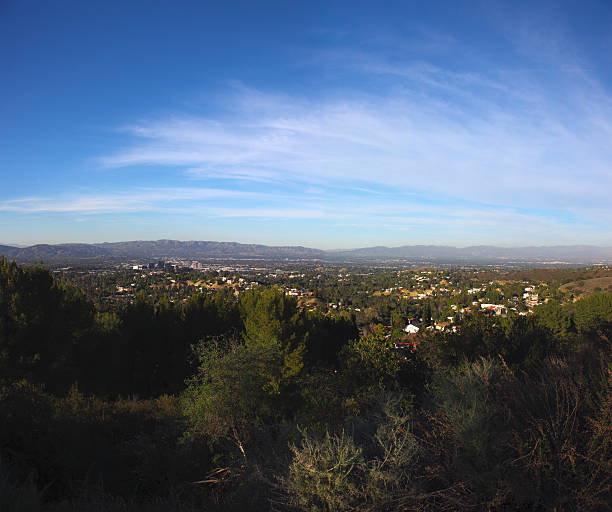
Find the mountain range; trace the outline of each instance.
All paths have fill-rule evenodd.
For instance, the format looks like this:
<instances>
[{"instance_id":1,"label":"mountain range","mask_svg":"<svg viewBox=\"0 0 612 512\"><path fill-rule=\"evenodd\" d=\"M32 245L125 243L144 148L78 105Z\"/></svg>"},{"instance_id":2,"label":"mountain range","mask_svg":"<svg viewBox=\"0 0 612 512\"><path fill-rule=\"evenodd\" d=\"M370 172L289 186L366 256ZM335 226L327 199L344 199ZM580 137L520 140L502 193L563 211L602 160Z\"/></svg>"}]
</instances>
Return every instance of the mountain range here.
<instances>
[{"instance_id":1,"label":"mountain range","mask_svg":"<svg viewBox=\"0 0 612 512\"><path fill-rule=\"evenodd\" d=\"M51 245L47 244L41 244L25 247L0 246L0 253L8 258L26 262L37 261L111 260L154 259L174 258L181 259L226 258L283 259L315 259L325 257L325 251L296 246L285 246L279 247L251 244L243 244L232 242L195 241L156 240L158 241L137 241L85 244L75 243Z\"/></svg>"},{"instance_id":2,"label":"mountain range","mask_svg":"<svg viewBox=\"0 0 612 512\"><path fill-rule=\"evenodd\" d=\"M423 245L414 245L390 248L382 246L341 251L333 251L336 257L343 258L373 260L408 260L444 262L472 262L476 263L489 262L528 262L599 263L612 262L612 247L602 247L586 245L514 247L480 246L473 246L462 248L447 246Z\"/></svg>"},{"instance_id":3,"label":"mountain range","mask_svg":"<svg viewBox=\"0 0 612 512\"><path fill-rule=\"evenodd\" d=\"M57 262L180 259L193 260L212 258L241 259L273 259L351 261L406 261L446 263L507 263L514 262L591 264L592 263L612 263L612 247L602 247L585 245L526 247L475 246L460 248L449 246L423 245L407 245L399 247L386 247L382 246L345 250L326 251L299 246L271 246L230 242L158 240L154 241L136 241L86 244L78 243L56 244L40 244L24 247L0 245L0 254L20 262Z\"/></svg>"}]
</instances>

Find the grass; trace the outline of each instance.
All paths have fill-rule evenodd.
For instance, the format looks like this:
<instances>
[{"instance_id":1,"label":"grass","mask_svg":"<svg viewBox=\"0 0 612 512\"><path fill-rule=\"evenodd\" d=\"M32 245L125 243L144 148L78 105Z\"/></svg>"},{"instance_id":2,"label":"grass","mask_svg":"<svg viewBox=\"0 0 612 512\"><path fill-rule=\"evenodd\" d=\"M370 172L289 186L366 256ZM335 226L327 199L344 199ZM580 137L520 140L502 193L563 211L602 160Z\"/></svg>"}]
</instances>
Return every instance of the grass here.
<instances>
[{"instance_id":1,"label":"grass","mask_svg":"<svg viewBox=\"0 0 612 512\"><path fill-rule=\"evenodd\" d=\"M585 297L597 292L612 292L612 276L608 276L606 277L601 277L586 279L581 279L567 283L561 286L560 290L573 294L576 297Z\"/></svg>"}]
</instances>

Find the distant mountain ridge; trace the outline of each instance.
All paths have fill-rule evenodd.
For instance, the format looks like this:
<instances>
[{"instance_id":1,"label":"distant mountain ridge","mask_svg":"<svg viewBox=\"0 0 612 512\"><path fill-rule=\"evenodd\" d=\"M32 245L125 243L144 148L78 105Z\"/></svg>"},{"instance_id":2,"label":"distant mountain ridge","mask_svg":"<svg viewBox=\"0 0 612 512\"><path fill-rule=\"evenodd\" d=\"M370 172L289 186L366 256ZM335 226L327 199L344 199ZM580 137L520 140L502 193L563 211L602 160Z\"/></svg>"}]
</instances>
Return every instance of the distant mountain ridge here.
<instances>
[{"instance_id":1,"label":"distant mountain ridge","mask_svg":"<svg viewBox=\"0 0 612 512\"><path fill-rule=\"evenodd\" d=\"M423 245L415 245L390 248L382 246L348 250L333 251L334 256L338 258L415 260L474 262L501 262L516 261L588 263L612 262L612 247L602 247L586 245L556 246L501 247L495 246L473 246L462 248L447 246Z\"/></svg>"},{"instance_id":2,"label":"distant mountain ridge","mask_svg":"<svg viewBox=\"0 0 612 512\"><path fill-rule=\"evenodd\" d=\"M357 260L362 261L399 260L444 263L460 263L555 262L591 264L596 263L612 263L612 247L602 247L585 245L524 247L473 246L464 248L430 245L408 245L397 247L378 246L347 250L326 251L300 246L271 246L230 242L165 240L110 242L89 244L77 243L55 244L39 244L28 247L14 247L0 244L0 254L20 262L48 262L79 261L180 259L193 260L211 258L318 260Z\"/></svg>"},{"instance_id":3,"label":"distant mountain ridge","mask_svg":"<svg viewBox=\"0 0 612 512\"><path fill-rule=\"evenodd\" d=\"M253 244L242 244L234 242L158 240L153 241L110 242L90 244L73 243L52 245L46 244L39 244L23 248L0 245L0 253L8 258L26 262L39 261L87 260L150 259L177 258L182 259L215 258L264 258L315 259L325 257L325 251L297 246L269 246Z\"/></svg>"}]
</instances>

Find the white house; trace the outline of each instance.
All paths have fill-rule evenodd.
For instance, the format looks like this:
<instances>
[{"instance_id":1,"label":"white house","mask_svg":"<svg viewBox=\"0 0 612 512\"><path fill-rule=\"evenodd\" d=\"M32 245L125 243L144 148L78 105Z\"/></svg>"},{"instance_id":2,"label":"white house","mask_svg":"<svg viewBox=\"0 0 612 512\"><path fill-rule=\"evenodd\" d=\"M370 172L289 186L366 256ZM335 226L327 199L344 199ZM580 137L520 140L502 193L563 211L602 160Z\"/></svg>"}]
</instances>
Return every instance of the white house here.
<instances>
[{"instance_id":1,"label":"white house","mask_svg":"<svg viewBox=\"0 0 612 512\"><path fill-rule=\"evenodd\" d=\"M404 332L411 334L415 334L419 331L419 327L409 323L404 329Z\"/></svg>"}]
</instances>

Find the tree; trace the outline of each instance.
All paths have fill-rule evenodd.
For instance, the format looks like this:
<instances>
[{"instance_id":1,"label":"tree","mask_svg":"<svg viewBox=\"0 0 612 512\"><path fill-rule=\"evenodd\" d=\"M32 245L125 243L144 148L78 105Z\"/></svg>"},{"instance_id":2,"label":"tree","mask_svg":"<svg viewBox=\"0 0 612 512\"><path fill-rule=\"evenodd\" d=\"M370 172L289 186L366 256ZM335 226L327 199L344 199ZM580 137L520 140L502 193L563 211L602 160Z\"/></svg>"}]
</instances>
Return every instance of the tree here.
<instances>
[{"instance_id":1,"label":"tree","mask_svg":"<svg viewBox=\"0 0 612 512\"><path fill-rule=\"evenodd\" d=\"M403 330L406 324L406 321L405 317L399 309L394 309L391 315L391 319L392 333L394 337L400 337L404 334Z\"/></svg>"},{"instance_id":2,"label":"tree","mask_svg":"<svg viewBox=\"0 0 612 512\"><path fill-rule=\"evenodd\" d=\"M394 349L393 344L390 340L375 335L363 337L347 345L342 352L342 366L341 373L352 392L365 402L372 396L382 389L391 390L401 390L415 396L421 396L430 377L428 367L416 352L408 352Z\"/></svg>"},{"instance_id":3,"label":"tree","mask_svg":"<svg viewBox=\"0 0 612 512\"><path fill-rule=\"evenodd\" d=\"M428 300L424 302L424 303L421 316L422 316L423 327L424 326L430 326L432 321L432 309L430 300Z\"/></svg>"},{"instance_id":4,"label":"tree","mask_svg":"<svg viewBox=\"0 0 612 512\"><path fill-rule=\"evenodd\" d=\"M310 312L306 314L307 331L305 338L306 352L305 363L311 368L316 366L333 367L337 367L339 364L338 356L343 347L351 340L357 339L359 332L355 324L354 319L338 316L325 316L318 312Z\"/></svg>"},{"instance_id":5,"label":"tree","mask_svg":"<svg viewBox=\"0 0 612 512\"><path fill-rule=\"evenodd\" d=\"M282 380L290 379L298 375L304 366L305 338L306 333L303 315L298 311L296 299L289 297L277 288L265 288L260 290L251 289L244 294L240 303L244 326L243 337L248 348L264 347L273 345L277 346L283 361L281 372ZM274 384L277 388L282 384L280 380Z\"/></svg>"},{"instance_id":6,"label":"tree","mask_svg":"<svg viewBox=\"0 0 612 512\"><path fill-rule=\"evenodd\" d=\"M562 306L557 300L550 300L546 303L536 307L534 311L536 319L544 326L551 330L557 337L566 338L572 328L572 319L566 307Z\"/></svg>"},{"instance_id":7,"label":"tree","mask_svg":"<svg viewBox=\"0 0 612 512\"><path fill-rule=\"evenodd\" d=\"M223 439L232 441L243 457L247 457L248 443L255 431L271 421L279 412L278 390L274 384L280 380L282 361L279 345L273 343L258 345L244 345L232 340L217 339L198 345L197 352L200 363L195 376L188 381L188 386L183 395L184 408L192 434L205 435L213 439Z\"/></svg>"},{"instance_id":8,"label":"tree","mask_svg":"<svg viewBox=\"0 0 612 512\"><path fill-rule=\"evenodd\" d=\"M10 380L26 378L38 383L43 383L52 391L65 391L78 379L80 370L78 355L83 352L82 346L88 343L94 320L93 306L87 302L82 293L66 283L56 282L48 270L38 265L22 268L0 256L0 375Z\"/></svg>"},{"instance_id":9,"label":"tree","mask_svg":"<svg viewBox=\"0 0 612 512\"><path fill-rule=\"evenodd\" d=\"M593 331L602 325L608 322L612 322L612 294L608 293L598 293L577 301L574 305L576 329L580 332L586 332Z\"/></svg>"}]
</instances>

